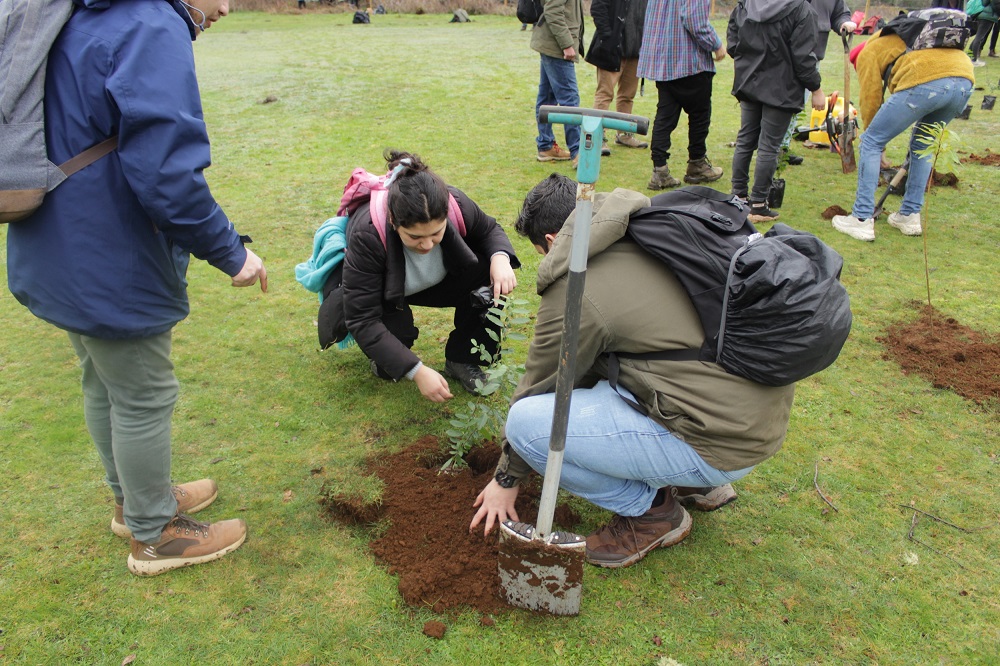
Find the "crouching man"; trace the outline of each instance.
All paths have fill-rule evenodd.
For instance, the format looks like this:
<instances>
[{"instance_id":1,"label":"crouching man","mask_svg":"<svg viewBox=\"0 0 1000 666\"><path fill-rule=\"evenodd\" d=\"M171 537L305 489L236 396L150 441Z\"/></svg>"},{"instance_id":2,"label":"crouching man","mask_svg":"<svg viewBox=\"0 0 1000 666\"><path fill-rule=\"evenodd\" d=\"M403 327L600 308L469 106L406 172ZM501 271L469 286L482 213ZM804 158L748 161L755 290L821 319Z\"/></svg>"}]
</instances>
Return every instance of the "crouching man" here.
<instances>
[{"instance_id":1,"label":"crouching man","mask_svg":"<svg viewBox=\"0 0 1000 666\"><path fill-rule=\"evenodd\" d=\"M639 360L621 357L617 391L608 384L608 352L637 353L701 347L704 337L699 318L684 288L668 267L624 236L630 215L651 202L641 193L619 189L610 194L597 194L592 221L589 260L581 315L579 347L560 487L616 514L609 523L587 536L587 561L603 568L633 565L654 548L672 546L688 536L693 522L684 507L711 511L737 498L731 485L780 449L787 427L795 387L768 387L728 373L715 363L696 361ZM526 197L515 226L543 255L536 283L541 302L523 377L516 390L506 424L504 450L494 479L478 495L470 530L484 522L488 534L497 521L518 520L515 507L519 481L533 470L544 475L553 413L574 218L575 182L554 173L535 187ZM635 401L648 415L630 406L626 399Z\"/></svg>"}]
</instances>

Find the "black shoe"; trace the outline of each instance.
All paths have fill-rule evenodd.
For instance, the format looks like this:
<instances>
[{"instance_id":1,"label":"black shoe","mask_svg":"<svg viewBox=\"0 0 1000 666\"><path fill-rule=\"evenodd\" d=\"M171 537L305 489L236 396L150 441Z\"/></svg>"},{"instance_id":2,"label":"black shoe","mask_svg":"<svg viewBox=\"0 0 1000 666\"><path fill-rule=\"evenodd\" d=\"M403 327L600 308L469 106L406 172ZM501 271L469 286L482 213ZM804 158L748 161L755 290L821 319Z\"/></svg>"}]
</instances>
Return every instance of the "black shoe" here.
<instances>
[{"instance_id":1,"label":"black shoe","mask_svg":"<svg viewBox=\"0 0 1000 666\"><path fill-rule=\"evenodd\" d=\"M479 395L479 386L485 386L488 380L488 377L481 367L474 364L460 363L446 360L445 365L445 372L450 376L458 380L469 393Z\"/></svg>"},{"instance_id":2,"label":"black shoe","mask_svg":"<svg viewBox=\"0 0 1000 666\"><path fill-rule=\"evenodd\" d=\"M801 164L806 161L805 158L800 155L797 155L791 151L786 148L781 149L788 157L788 163L792 166L797 166Z\"/></svg>"},{"instance_id":3,"label":"black shoe","mask_svg":"<svg viewBox=\"0 0 1000 666\"><path fill-rule=\"evenodd\" d=\"M779 217L779 213L771 210L766 203L751 203L750 214L749 212L748 218L750 221L756 223L767 222L775 220Z\"/></svg>"}]
</instances>

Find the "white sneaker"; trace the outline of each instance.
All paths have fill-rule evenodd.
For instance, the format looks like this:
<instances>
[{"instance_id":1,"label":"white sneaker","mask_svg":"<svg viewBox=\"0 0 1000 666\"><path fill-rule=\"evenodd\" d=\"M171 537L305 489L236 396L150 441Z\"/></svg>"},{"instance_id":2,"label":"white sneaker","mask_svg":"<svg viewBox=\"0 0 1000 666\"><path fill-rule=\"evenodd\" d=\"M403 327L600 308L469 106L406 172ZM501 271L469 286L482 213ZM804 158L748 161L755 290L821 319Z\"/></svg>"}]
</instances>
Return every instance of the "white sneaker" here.
<instances>
[{"instance_id":1,"label":"white sneaker","mask_svg":"<svg viewBox=\"0 0 1000 666\"><path fill-rule=\"evenodd\" d=\"M898 229L906 236L921 236L922 230L919 212L905 215L897 212L893 212L888 217L888 223L892 226Z\"/></svg>"},{"instance_id":2,"label":"white sneaker","mask_svg":"<svg viewBox=\"0 0 1000 666\"><path fill-rule=\"evenodd\" d=\"M972 61L972 65L975 67L982 67L986 65L986 62L980 59L977 59Z\"/></svg>"},{"instance_id":3,"label":"white sneaker","mask_svg":"<svg viewBox=\"0 0 1000 666\"><path fill-rule=\"evenodd\" d=\"M856 239L870 242L875 240L874 221L873 217L865 220L860 220L852 215L839 215L832 218L832 224L835 229Z\"/></svg>"}]
</instances>

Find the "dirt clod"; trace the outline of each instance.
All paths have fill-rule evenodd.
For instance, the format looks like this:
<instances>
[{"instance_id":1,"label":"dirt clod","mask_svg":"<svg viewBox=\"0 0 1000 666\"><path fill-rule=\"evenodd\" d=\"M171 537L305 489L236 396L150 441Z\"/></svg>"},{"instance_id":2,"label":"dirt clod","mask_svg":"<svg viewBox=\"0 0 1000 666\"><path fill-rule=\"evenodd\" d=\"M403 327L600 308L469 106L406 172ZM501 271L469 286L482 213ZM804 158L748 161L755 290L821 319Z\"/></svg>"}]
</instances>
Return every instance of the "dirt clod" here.
<instances>
[{"instance_id":1,"label":"dirt clod","mask_svg":"<svg viewBox=\"0 0 1000 666\"><path fill-rule=\"evenodd\" d=\"M822 214L823 219L830 220L835 216L840 215L849 215L850 211L846 210L842 207L838 205L832 205L824 210Z\"/></svg>"},{"instance_id":2,"label":"dirt clod","mask_svg":"<svg viewBox=\"0 0 1000 666\"><path fill-rule=\"evenodd\" d=\"M446 632L447 628L445 624L441 622L432 620L425 623L423 628L423 632L426 636L437 639L443 638Z\"/></svg>"}]
</instances>

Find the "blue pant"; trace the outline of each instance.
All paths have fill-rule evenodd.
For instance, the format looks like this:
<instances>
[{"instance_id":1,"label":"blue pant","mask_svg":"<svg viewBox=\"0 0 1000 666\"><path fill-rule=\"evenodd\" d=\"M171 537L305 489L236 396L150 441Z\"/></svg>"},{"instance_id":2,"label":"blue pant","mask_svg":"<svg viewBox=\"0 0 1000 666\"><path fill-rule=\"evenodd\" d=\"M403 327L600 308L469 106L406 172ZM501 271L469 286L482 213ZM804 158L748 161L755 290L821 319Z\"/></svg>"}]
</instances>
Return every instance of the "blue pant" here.
<instances>
[{"instance_id":1,"label":"blue pant","mask_svg":"<svg viewBox=\"0 0 1000 666\"><path fill-rule=\"evenodd\" d=\"M670 485L693 487L717 486L734 481L748 474L753 467L727 472L710 467L692 448L661 425L630 407L604 380L591 389L575 389L572 395L560 487L601 507L625 516L640 516L649 509L658 488ZM511 407L506 424L506 438L519 455L537 472L544 474L553 416L555 394L544 394L519 400ZM623 394L629 394L624 388L619 387Z\"/></svg>"},{"instance_id":2,"label":"blue pant","mask_svg":"<svg viewBox=\"0 0 1000 666\"><path fill-rule=\"evenodd\" d=\"M563 59L540 54L540 75L535 113L537 122L539 108L544 105L555 105L575 107L581 106L574 62ZM538 151L546 151L552 148L555 143L555 137L551 123L537 123L538 133L536 140ZM580 125L564 125L566 143L565 147L574 158L579 151L580 133Z\"/></svg>"},{"instance_id":3,"label":"blue pant","mask_svg":"<svg viewBox=\"0 0 1000 666\"><path fill-rule=\"evenodd\" d=\"M858 162L858 184L852 215L863 221L873 216L880 169L880 157L888 142L913 125L909 146L910 162L905 190L899 212L905 215L920 212L923 204L925 189L932 171L933 156L917 157L916 152L927 147L927 126L938 123L946 124L963 111L971 95L972 83L967 79L959 77L948 77L928 82L893 94L885 101L860 137L860 158Z\"/></svg>"}]
</instances>

